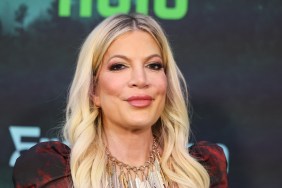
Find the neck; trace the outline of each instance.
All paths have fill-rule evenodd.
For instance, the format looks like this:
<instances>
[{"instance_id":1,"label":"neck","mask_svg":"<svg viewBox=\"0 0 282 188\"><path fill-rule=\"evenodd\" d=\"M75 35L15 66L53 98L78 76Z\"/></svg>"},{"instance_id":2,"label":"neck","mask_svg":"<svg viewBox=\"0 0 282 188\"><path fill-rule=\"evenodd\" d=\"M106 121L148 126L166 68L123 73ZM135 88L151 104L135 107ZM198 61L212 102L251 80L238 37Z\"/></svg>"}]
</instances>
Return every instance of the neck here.
<instances>
[{"instance_id":1,"label":"neck","mask_svg":"<svg viewBox=\"0 0 282 188\"><path fill-rule=\"evenodd\" d=\"M121 131L117 132L111 129L107 129L105 126L105 138L107 145L109 151L110 151L111 155L118 159L118 160L123 162L129 165L135 166L139 166L144 165L144 163L148 160L150 153L152 149L153 141L153 137L151 129L142 130L136 131Z\"/></svg>"}]
</instances>

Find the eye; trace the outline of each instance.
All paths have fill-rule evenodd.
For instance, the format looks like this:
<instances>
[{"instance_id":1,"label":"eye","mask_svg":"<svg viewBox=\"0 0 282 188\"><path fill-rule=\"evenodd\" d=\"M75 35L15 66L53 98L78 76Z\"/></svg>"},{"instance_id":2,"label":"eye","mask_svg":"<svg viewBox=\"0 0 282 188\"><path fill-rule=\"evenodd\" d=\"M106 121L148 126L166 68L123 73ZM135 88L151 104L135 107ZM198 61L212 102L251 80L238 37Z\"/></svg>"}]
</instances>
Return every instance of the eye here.
<instances>
[{"instance_id":1,"label":"eye","mask_svg":"<svg viewBox=\"0 0 282 188\"><path fill-rule=\"evenodd\" d=\"M112 64L109 68L110 71L117 71L122 70L126 68L126 66L120 63L114 63L116 64Z\"/></svg>"},{"instance_id":2,"label":"eye","mask_svg":"<svg viewBox=\"0 0 282 188\"><path fill-rule=\"evenodd\" d=\"M152 70L161 70L163 68L163 64L158 62L153 62L155 63L151 63L146 66L147 67Z\"/></svg>"}]
</instances>

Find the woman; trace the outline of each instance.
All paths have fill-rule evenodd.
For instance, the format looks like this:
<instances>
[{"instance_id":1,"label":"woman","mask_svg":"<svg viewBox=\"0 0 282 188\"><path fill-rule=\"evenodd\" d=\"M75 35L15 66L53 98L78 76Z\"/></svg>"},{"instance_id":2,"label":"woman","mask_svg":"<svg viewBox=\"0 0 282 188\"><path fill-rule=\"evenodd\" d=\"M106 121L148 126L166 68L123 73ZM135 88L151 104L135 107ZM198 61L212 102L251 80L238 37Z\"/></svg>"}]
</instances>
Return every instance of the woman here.
<instances>
[{"instance_id":1,"label":"woman","mask_svg":"<svg viewBox=\"0 0 282 188\"><path fill-rule=\"evenodd\" d=\"M59 142L49 142L39 144L32 148L17 160L14 171L14 182L16 187L26 187L34 185L38 187L46 186L55 187L155 187L191 187L195 188L220 187L227 187L226 166L224 155L219 147L203 142L196 145L189 149L186 148L189 134L189 122L187 110L187 94L185 81L174 60L170 47L163 31L156 21L148 16L137 14L129 15L119 14L106 19L93 30L87 38L82 47L79 57L76 71L70 91L67 108L66 121L64 128L64 137L69 143L71 149ZM27 164L30 164L28 173L24 170Z\"/></svg>"}]
</instances>

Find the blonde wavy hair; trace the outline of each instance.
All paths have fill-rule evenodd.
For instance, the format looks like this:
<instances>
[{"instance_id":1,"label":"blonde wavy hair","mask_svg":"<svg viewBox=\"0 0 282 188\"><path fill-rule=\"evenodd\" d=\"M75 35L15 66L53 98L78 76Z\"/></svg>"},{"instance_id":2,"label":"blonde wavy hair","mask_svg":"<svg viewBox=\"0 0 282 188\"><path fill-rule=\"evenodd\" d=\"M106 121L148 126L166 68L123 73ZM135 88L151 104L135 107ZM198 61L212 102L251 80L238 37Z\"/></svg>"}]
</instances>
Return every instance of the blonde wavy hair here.
<instances>
[{"instance_id":1,"label":"blonde wavy hair","mask_svg":"<svg viewBox=\"0 0 282 188\"><path fill-rule=\"evenodd\" d=\"M71 149L70 162L72 181L74 187L105 187L104 183L104 179L106 172L106 164L105 145L103 141L103 127L99 110L92 101L95 82L95 78L99 70L104 54L115 39L124 33L136 30L140 30L149 33L155 40L159 46L162 53L168 84L165 107L158 121L153 126L152 130L163 150L161 164L164 173L169 180L176 187L182 188L186 187L193 188L208 188L210 180L207 172L203 166L190 156L187 147L189 136L189 121L187 107L188 95L185 80L176 63L164 32L160 26L155 20L148 16L137 14L125 15L127 14L119 14L108 18L103 21L89 34L82 47L79 56L75 75L70 89L66 113L66 122L63 129L64 137L70 144Z\"/></svg>"}]
</instances>

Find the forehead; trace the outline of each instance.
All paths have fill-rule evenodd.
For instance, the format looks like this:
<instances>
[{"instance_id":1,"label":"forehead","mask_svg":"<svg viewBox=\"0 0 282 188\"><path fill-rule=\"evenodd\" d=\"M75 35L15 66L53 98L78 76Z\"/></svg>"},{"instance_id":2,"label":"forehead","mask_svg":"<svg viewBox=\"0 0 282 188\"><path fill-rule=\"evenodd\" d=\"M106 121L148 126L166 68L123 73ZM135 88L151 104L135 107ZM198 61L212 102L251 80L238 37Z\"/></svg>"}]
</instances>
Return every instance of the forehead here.
<instances>
[{"instance_id":1,"label":"forehead","mask_svg":"<svg viewBox=\"0 0 282 188\"><path fill-rule=\"evenodd\" d=\"M135 31L130 31L123 34L117 37L110 45L106 52L105 56L114 53L129 54L127 55L133 54L131 55L142 54L146 54L153 53L161 55L161 51L158 44L154 38L147 32L139 30L133 30Z\"/></svg>"}]
</instances>

